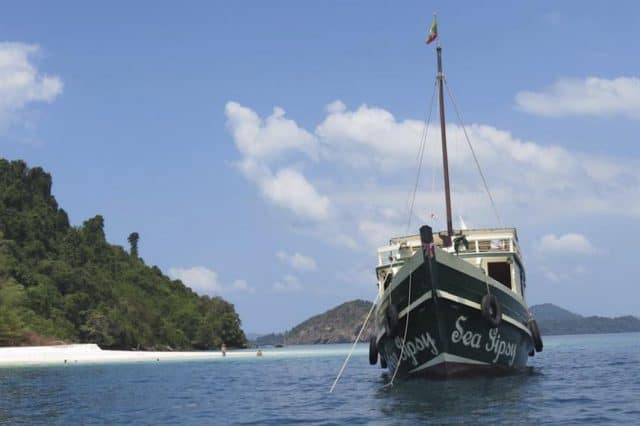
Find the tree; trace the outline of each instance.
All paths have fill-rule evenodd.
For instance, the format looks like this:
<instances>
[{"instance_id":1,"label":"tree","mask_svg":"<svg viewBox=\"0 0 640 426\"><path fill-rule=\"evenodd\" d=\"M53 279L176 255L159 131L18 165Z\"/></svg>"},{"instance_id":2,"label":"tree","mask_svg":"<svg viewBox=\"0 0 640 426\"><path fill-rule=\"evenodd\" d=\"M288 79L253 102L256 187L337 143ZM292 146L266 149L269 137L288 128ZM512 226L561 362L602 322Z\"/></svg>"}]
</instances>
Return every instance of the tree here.
<instances>
[{"instance_id":1,"label":"tree","mask_svg":"<svg viewBox=\"0 0 640 426\"><path fill-rule=\"evenodd\" d=\"M139 235L137 232L133 232L129 235L128 240L129 242L131 247L130 252L131 256L135 257L133 258L138 258L138 247Z\"/></svg>"}]
</instances>

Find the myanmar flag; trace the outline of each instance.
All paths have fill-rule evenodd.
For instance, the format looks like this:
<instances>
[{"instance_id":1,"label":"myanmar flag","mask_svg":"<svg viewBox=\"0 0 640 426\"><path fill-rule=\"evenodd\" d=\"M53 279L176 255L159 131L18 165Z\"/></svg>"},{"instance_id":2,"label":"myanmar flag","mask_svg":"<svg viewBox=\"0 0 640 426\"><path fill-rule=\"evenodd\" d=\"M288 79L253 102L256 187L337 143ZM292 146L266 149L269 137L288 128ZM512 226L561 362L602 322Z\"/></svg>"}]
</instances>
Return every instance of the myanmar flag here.
<instances>
[{"instance_id":1,"label":"myanmar flag","mask_svg":"<svg viewBox=\"0 0 640 426\"><path fill-rule=\"evenodd\" d=\"M437 20L435 16L434 17L430 28L430 32L426 40L425 40L428 45L436 39L438 35L437 24Z\"/></svg>"}]
</instances>

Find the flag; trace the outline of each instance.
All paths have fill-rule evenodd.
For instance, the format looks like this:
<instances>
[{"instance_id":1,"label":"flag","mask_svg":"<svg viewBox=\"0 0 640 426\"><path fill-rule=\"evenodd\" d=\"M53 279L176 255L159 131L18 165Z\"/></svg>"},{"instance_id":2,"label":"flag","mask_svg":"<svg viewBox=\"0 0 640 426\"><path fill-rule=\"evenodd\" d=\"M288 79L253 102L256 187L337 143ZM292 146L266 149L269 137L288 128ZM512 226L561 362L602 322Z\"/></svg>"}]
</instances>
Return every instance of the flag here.
<instances>
[{"instance_id":1,"label":"flag","mask_svg":"<svg viewBox=\"0 0 640 426\"><path fill-rule=\"evenodd\" d=\"M435 14L430 28L430 32L426 40L425 40L427 44L429 44L435 40L437 38L438 34L437 23L437 19Z\"/></svg>"}]
</instances>

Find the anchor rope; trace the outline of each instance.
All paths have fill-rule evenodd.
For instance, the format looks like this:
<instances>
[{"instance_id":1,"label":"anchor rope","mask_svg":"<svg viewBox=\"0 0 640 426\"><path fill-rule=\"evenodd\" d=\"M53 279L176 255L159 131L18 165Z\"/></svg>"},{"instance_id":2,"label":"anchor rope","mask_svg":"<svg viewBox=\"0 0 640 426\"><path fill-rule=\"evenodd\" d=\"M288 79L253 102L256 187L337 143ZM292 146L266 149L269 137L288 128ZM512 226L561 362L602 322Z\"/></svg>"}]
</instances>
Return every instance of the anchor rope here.
<instances>
[{"instance_id":1,"label":"anchor rope","mask_svg":"<svg viewBox=\"0 0 640 426\"><path fill-rule=\"evenodd\" d=\"M450 98L457 116L468 146L469 147L483 183L485 191L487 192L491 204L500 226L501 227L503 226L501 218L483 172L466 130L461 114L458 108L452 93L448 84L445 79L445 85L447 89L447 92Z\"/></svg>"},{"instance_id":2,"label":"anchor rope","mask_svg":"<svg viewBox=\"0 0 640 426\"><path fill-rule=\"evenodd\" d=\"M329 391L331 394L335 388L345 369L360 338L365 328L376 305L378 298L377 294L374 301L356 338L347 357L344 362L340 370Z\"/></svg>"},{"instance_id":3,"label":"anchor rope","mask_svg":"<svg viewBox=\"0 0 640 426\"><path fill-rule=\"evenodd\" d=\"M400 356L398 359L398 361L390 382L383 386L383 388L388 387L392 387L400 366L405 347L407 334L408 330L409 319L411 299L412 275L413 271L411 271L409 275L408 293L407 310L403 340Z\"/></svg>"}]
</instances>

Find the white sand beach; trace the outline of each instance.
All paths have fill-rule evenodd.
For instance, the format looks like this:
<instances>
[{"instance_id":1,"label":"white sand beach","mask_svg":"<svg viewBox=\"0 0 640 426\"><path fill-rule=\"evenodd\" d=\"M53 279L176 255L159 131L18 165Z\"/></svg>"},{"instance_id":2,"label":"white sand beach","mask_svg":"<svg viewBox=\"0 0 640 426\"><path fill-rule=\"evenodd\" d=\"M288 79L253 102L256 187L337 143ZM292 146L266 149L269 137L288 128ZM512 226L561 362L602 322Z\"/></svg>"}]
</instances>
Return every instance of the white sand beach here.
<instances>
[{"instance_id":1,"label":"white sand beach","mask_svg":"<svg viewBox=\"0 0 640 426\"><path fill-rule=\"evenodd\" d=\"M72 344L70 345L15 347L0 348L0 367L17 366L86 364L117 363L152 362L190 360L208 360L225 359L220 351L180 352L123 351L109 350L103 350L94 344ZM257 350L253 351L226 351L226 358L244 358L257 356ZM269 352L262 351L263 356Z\"/></svg>"},{"instance_id":2,"label":"white sand beach","mask_svg":"<svg viewBox=\"0 0 640 426\"><path fill-rule=\"evenodd\" d=\"M15 367L65 365L100 364L177 361L203 360L210 361L233 359L288 358L322 356L345 356L349 353L351 345L344 344L339 345L296 346L284 348L271 348L236 350L228 350L225 357L218 351L195 351L191 352L167 351L160 352L103 350L94 344L71 344L67 345L16 347L0 347L0 367ZM360 344L354 352L362 356L367 353L368 345ZM260 349L261 357L256 356Z\"/></svg>"}]
</instances>

